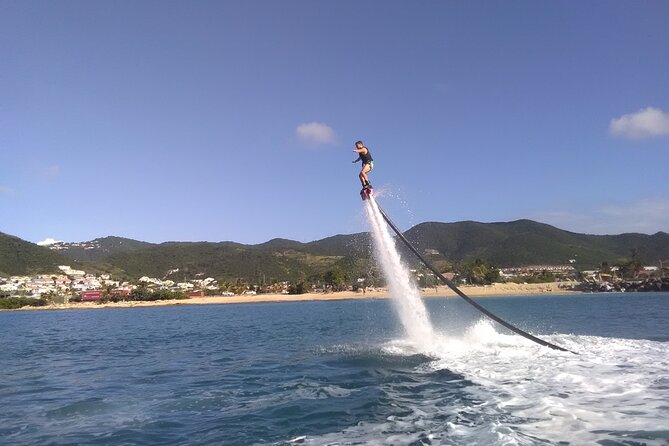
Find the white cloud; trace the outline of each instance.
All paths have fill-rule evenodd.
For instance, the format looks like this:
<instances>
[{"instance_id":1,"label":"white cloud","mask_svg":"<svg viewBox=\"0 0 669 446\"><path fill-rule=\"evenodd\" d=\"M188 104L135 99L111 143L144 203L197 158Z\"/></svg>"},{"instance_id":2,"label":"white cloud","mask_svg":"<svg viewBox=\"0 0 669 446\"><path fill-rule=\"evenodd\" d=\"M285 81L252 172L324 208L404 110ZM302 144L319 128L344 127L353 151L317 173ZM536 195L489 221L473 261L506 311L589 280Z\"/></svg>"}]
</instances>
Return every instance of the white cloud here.
<instances>
[{"instance_id":1,"label":"white cloud","mask_svg":"<svg viewBox=\"0 0 669 446\"><path fill-rule=\"evenodd\" d=\"M669 197L659 197L642 199L633 202L602 205L592 209L577 211L553 211L537 213L527 217L534 220L550 224L562 229L580 233L599 234L617 234L634 232L652 234L661 231L669 233Z\"/></svg>"},{"instance_id":2,"label":"white cloud","mask_svg":"<svg viewBox=\"0 0 669 446\"><path fill-rule=\"evenodd\" d=\"M298 126L296 130L296 134L299 140L306 145L313 146L327 144L332 144L336 142L336 139L334 131L331 127L322 123L312 122L310 123L305 123Z\"/></svg>"},{"instance_id":3,"label":"white cloud","mask_svg":"<svg viewBox=\"0 0 669 446\"><path fill-rule=\"evenodd\" d=\"M611 134L615 136L630 139L641 139L666 135L669 135L669 113L653 107L648 107L635 113L625 115L611 120L609 128Z\"/></svg>"},{"instance_id":4,"label":"white cloud","mask_svg":"<svg viewBox=\"0 0 669 446\"><path fill-rule=\"evenodd\" d=\"M56 240L52 238L46 238L46 239L36 243L38 244L36 245L42 246L46 246L61 242L60 240Z\"/></svg>"}]
</instances>

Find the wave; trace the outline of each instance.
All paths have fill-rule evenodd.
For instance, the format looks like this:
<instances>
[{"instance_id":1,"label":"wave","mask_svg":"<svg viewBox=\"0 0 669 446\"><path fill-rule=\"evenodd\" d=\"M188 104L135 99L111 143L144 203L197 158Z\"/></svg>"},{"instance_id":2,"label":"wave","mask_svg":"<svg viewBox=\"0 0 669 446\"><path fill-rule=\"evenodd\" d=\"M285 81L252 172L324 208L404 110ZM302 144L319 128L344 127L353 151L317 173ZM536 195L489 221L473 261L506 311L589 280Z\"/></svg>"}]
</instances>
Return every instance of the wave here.
<instances>
[{"instance_id":1,"label":"wave","mask_svg":"<svg viewBox=\"0 0 669 446\"><path fill-rule=\"evenodd\" d=\"M558 334L545 337L580 353L576 355L539 346L521 337L498 332L488 320L479 320L460 337L436 333L429 352L418 353L413 342L400 338L378 345L340 345L323 350L324 354L339 355L339 360L355 360L381 367L393 368L401 364L403 357L413 369L379 385L385 399L390 402L383 421L362 420L346 429L318 436L297 436L299 444L317 445L362 444L488 444L521 445L550 444L630 444L669 445L669 358L666 342Z\"/></svg>"}]
</instances>

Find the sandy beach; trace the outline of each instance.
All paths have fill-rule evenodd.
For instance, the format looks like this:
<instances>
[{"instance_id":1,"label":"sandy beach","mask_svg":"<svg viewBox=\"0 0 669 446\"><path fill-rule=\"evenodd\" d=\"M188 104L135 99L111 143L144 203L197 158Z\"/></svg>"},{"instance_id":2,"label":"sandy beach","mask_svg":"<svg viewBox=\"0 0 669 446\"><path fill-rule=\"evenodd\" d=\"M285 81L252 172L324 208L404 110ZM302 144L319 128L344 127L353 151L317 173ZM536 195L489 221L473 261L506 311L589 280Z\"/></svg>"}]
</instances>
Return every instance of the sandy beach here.
<instances>
[{"instance_id":1,"label":"sandy beach","mask_svg":"<svg viewBox=\"0 0 669 446\"><path fill-rule=\"evenodd\" d=\"M18 310L54 310L145 307L154 306L179 305L228 304L244 303L318 301L357 299L383 299L388 298L388 291L383 289L360 292L346 291L330 293L307 293L299 295L271 294L197 297L181 300L168 300L144 302L135 301L99 304L92 302L76 302L65 304L56 304L39 307L24 307ZM525 284L505 283L497 283L492 285L478 286L463 286L459 288L470 297L497 297L530 295L579 293L560 287L560 283ZM450 298L457 296L449 287L441 286L436 288L422 289L421 293L424 298ZM1 311L18 311L16 310L0 310Z\"/></svg>"}]
</instances>

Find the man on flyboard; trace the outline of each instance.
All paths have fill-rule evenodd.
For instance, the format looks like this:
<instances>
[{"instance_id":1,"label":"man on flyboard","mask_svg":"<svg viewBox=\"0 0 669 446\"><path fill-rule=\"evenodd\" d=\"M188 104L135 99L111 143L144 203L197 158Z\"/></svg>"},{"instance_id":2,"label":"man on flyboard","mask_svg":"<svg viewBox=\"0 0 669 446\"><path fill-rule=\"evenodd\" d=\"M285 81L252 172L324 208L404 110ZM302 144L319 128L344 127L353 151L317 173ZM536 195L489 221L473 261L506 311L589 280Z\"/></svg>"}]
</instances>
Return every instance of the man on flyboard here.
<instances>
[{"instance_id":1,"label":"man on flyboard","mask_svg":"<svg viewBox=\"0 0 669 446\"><path fill-rule=\"evenodd\" d=\"M365 147L363 141L357 141L355 144L356 149L352 150L359 155L357 159L351 162L355 163L362 160L362 168L359 174L359 178L362 185L362 189L360 193L363 200L366 200L371 195L373 190L367 174L373 170L373 159L368 148Z\"/></svg>"}]
</instances>

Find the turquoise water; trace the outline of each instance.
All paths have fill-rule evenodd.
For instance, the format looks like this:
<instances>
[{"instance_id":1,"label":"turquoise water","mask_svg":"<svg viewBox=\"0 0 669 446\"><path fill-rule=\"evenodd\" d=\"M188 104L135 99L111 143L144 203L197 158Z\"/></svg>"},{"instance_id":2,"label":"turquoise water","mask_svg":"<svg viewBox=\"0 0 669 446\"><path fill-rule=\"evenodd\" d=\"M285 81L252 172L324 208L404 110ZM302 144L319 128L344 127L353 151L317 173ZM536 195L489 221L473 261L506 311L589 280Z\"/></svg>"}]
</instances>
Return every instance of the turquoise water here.
<instances>
[{"instance_id":1,"label":"turquoise water","mask_svg":"<svg viewBox=\"0 0 669 446\"><path fill-rule=\"evenodd\" d=\"M334 445L589 444L614 445L669 445L669 293L642 293L479 299L487 308L536 335L580 353L576 355L546 349L484 321L460 299L430 299L425 301L438 338L431 352L418 353L406 339L388 301L354 301L192 306L0 313L0 331L4 340L0 355L3 377L0 381L0 444L20 445L206 445L280 445L287 444Z\"/></svg>"}]
</instances>

